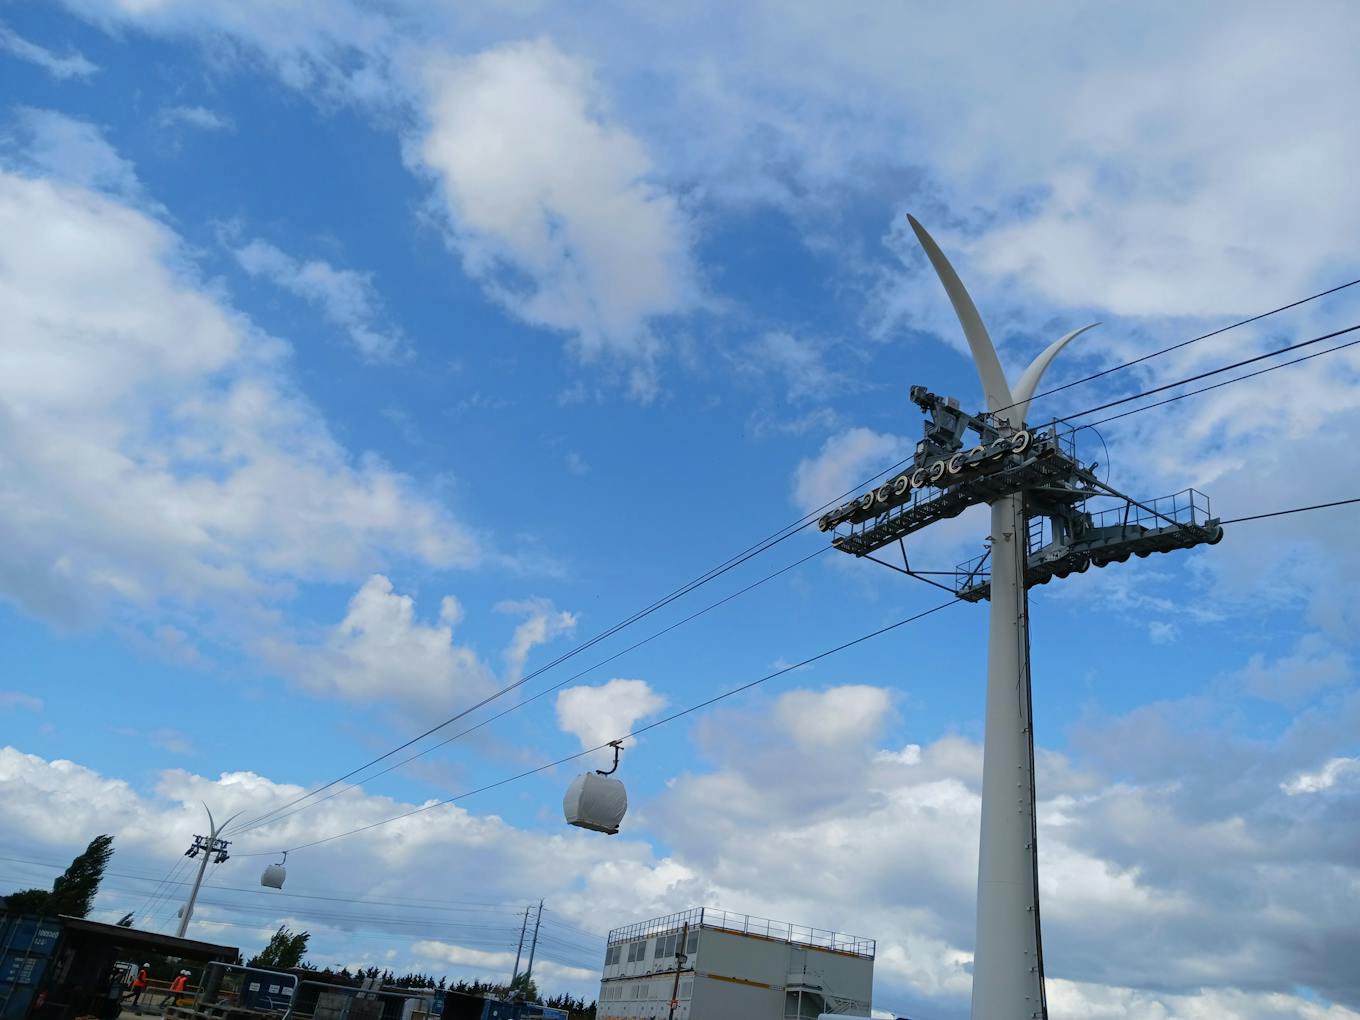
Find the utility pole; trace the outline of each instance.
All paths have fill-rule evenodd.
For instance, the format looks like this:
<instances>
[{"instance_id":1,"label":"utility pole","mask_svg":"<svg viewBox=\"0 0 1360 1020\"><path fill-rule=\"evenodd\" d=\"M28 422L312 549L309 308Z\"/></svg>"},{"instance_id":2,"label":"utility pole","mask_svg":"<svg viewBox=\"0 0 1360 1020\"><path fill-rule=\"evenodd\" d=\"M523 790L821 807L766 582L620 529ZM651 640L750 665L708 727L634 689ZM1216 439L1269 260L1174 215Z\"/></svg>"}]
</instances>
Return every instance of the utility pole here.
<instances>
[{"instance_id":1,"label":"utility pole","mask_svg":"<svg viewBox=\"0 0 1360 1020\"><path fill-rule=\"evenodd\" d=\"M517 953L511 983L512 987L518 975L524 940L527 928L527 921L532 907L526 907L524 913L517 949Z\"/></svg>"},{"instance_id":2,"label":"utility pole","mask_svg":"<svg viewBox=\"0 0 1360 1020\"><path fill-rule=\"evenodd\" d=\"M1027 587L1130 558L1221 541L1224 532L1204 496L1194 490L1141 503L1110 487L1077 459L1072 427L1032 430L1024 420L1044 372L1059 352L1090 326L1068 333L1042 351L1011 388L978 311L952 266L923 226L908 219L952 303L981 378L986 409L976 416L960 410L959 402L913 385L909 396L930 418L911 467L889 482L822 516L819 528L836 532L833 547L935 585L968 602L990 599L982 797L972 1005L973 1020L1047 1020L1039 904L1028 605ZM912 569L904 542L907 535L983 503L992 511L989 549L984 555L957 568L952 589ZM1116 496L1123 506L1088 512L1087 499ZM871 554L890 546L901 550L901 567Z\"/></svg>"},{"instance_id":3,"label":"utility pole","mask_svg":"<svg viewBox=\"0 0 1360 1020\"><path fill-rule=\"evenodd\" d=\"M195 835L191 846L184 855L191 858L203 854L188 900L180 913L180 920L176 934L180 938L185 937L195 904L210 858L216 857L216 863L221 864L228 859L227 848L231 843L219 838L220 833L242 812L232 816L219 826L214 823L210 809L204 804L205 810L208 814L210 835L206 837Z\"/></svg>"},{"instance_id":4,"label":"utility pole","mask_svg":"<svg viewBox=\"0 0 1360 1020\"><path fill-rule=\"evenodd\" d=\"M676 970L673 982L672 996L669 1003L668 1020L674 1020L674 1014L678 1004L678 991L681 972L687 960L686 947L688 932L688 922L683 923L676 949L675 958L675 966Z\"/></svg>"},{"instance_id":5,"label":"utility pole","mask_svg":"<svg viewBox=\"0 0 1360 1020\"><path fill-rule=\"evenodd\" d=\"M532 970L542 917L543 905L543 900L540 900L533 933L529 957L526 968L526 988L532 977Z\"/></svg>"}]
</instances>

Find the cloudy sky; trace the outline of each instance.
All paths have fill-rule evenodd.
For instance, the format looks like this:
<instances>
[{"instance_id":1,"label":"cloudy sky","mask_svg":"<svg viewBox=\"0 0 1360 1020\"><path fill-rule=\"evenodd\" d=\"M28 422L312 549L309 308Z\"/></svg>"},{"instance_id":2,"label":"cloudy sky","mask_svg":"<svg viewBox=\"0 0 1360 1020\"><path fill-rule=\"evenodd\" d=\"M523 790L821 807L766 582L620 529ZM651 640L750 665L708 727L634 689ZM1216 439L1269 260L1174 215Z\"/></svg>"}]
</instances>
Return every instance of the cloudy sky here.
<instances>
[{"instance_id":1,"label":"cloudy sky","mask_svg":"<svg viewBox=\"0 0 1360 1020\"><path fill-rule=\"evenodd\" d=\"M971 287L1012 370L1062 332L1098 320L1053 378L1078 377L1360 277L1357 12L1350 3L1154 5L681 4L244 0L67 0L0 6L0 890L45 883L97 832L114 833L118 852L95 916L170 927L205 802L236 821L232 860L214 871L192 931L253 952L280 921L312 930L312 961L507 977L524 904L546 900L541 983L591 996L609 928L702 903L876 938L875 1006L935 1020L967 1015L975 893L985 608L959 605L641 735L623 755L632 808L618 837L566 828L559 801L582 759L291 854L283 893L260 891L257 871L277 854L534 770L942 602L941 591L836 553L806 530L582 651L599 634L904 455L920 433L912 383L979 405L980 389L948 306L904 222L911 211L933 231ZM1092 571L1035 592L1033 611L1045 956L1055 1017L1360 1018L1360 698L1356 684L1356 511L1344 508L1236 525L1222 545ZM1360 495L1360 347L1080 432L1081 453L1124 490L1151 497L1195 486L1228 518ZM1358 286L1036 402L1031 421L1054 417L1360 322ZM916 566L947 570L981 550L982 520L970 513L913 544ZM468 709L467 716L309 802L292 800Z\"/></svg>"}]
</instances>

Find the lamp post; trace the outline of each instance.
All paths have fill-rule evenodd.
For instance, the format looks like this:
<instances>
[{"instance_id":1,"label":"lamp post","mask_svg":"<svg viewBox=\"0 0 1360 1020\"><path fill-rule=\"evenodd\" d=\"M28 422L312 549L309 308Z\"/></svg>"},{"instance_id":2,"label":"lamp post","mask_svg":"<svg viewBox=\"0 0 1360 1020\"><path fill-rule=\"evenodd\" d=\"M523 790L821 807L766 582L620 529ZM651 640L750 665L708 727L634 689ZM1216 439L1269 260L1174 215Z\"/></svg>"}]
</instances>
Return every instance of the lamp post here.
<instances>
[{"instance_id":1,"label":"lamp post","mask_svg":"<svg viewBox=\"0 0 1360 1020\"><path fill-rule=\"evenodd\" d=\"M218 836L241 812L230 817L219 826L215 824L210 809L204 804L209 820L210 835L206 837L198 835L193 836L193 843L185 855L192 858L202 853L202 858L188 899L180 914L180 919L176 937L183 938L187 930L193 910L210 858L215 857L218 864L225 862L228 858L227 847L231 844Z\"/></svg>"}]
</instances>

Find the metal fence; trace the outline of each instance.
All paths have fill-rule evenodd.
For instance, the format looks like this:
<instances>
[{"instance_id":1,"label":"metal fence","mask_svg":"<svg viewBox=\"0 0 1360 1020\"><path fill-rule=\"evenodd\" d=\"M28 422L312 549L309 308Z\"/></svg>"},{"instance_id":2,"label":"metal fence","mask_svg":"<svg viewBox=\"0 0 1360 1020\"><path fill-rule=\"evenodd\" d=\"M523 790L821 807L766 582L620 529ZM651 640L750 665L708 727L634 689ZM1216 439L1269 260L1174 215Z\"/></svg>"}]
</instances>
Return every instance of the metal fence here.
<instances>
[{"instance_id":1,"label":"metal fence","mask_svg":"<svg viewBox=\"0 0 1360 1020\"><path fill-rule=\"evenodd\" d=\"M797 944L825 948L873 959L876 949L876 940L853 935L707 907L693 909L615 929L608 935L608 945L637 940L677 930L688 924L691 929L704 928L765 937Z\"/></svg>"}]
</instances>

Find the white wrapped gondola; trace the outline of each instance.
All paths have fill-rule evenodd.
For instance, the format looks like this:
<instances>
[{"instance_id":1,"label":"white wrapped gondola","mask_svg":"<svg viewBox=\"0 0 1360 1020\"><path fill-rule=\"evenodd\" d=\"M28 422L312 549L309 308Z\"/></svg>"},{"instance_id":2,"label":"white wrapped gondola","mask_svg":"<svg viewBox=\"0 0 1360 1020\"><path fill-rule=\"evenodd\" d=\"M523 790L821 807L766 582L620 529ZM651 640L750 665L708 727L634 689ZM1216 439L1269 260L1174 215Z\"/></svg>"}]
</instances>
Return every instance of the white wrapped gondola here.
<instances>
[{"instance_id":1,"label":"white wrapped gondola","mask_svg":"<svg viewBox=\"0 0 1360 1020\"><path fill-rule=\"evenodd\" d=\"M627 809L627 794L623 783L596 772L588 772L578 776L570 786L564 798L563 805L566 821L572 825L609 834L616 834Z\"/></svg>"},{"instance_id":2,"label":"white wrapped gondola","mask_svg":"<svg viewBox=\"0 0 1360 1020\"><path fill-rule=\"evenodd\" d=\"M283 861L268 865L264 870L259 881L262 886L278 889L282 889L286 876L286 870L285 866L286 858L286 853Z\"/></svg>"}]
</instances>

